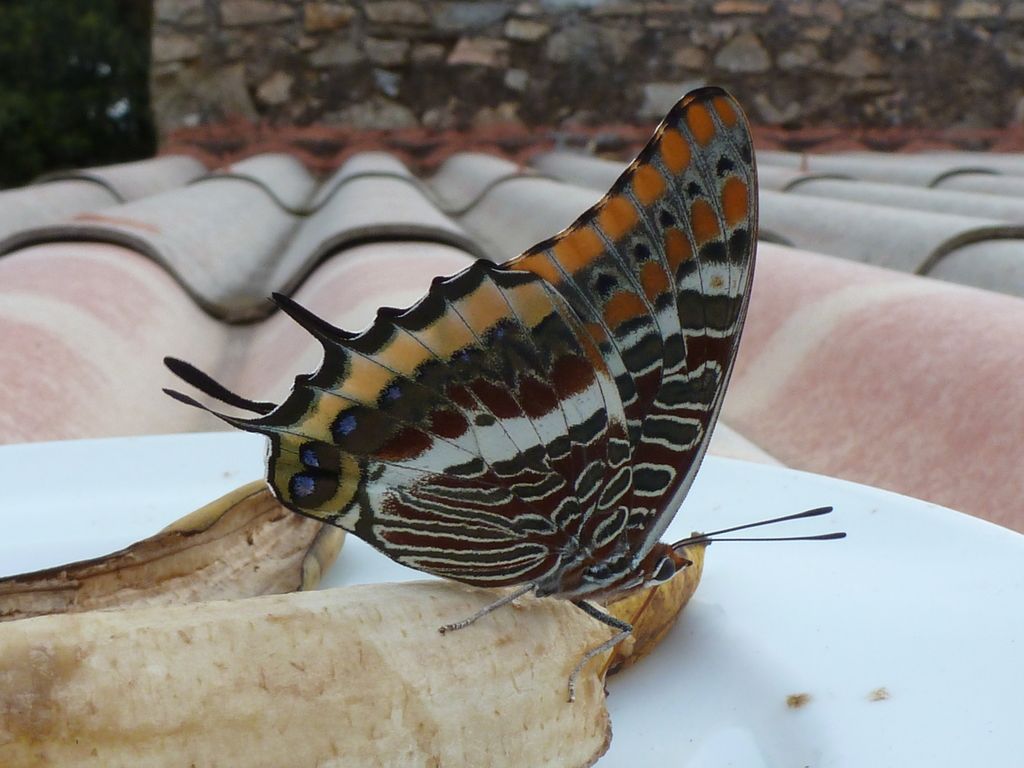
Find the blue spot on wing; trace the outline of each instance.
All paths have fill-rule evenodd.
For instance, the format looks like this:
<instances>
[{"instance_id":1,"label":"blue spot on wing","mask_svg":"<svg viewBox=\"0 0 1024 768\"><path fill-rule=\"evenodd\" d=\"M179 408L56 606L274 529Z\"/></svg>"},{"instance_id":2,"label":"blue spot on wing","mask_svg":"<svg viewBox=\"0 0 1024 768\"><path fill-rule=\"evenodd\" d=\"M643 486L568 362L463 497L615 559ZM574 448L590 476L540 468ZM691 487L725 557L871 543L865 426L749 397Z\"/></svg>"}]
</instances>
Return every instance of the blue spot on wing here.
<instances>
[{"instance_id":1,"label":"blue spot on wing","mask_svg":"<svg viewBox=\"0 0 1024 768\"><path fill-rule=\"evenodd\" d=\"M347 413L340 416L335 422L332 430L336 438L349 435L357 429L358 423L355 414Z\"/></svg>"},{"instance_id":2,"label":"blue spot on wing","mask_svg":"<svg viewBox=\"0 0 1024 768\"><path fill-rule=\"evenodd\" d=\"M299 499L307 498L315 492L316 488L316 481L314 477L308 474L298 473L291 478L290 485L290 494L292 498Z\"/></svg>"},{"instance_id":3,"label":"blue spot on wing","mask_svg":"<svg viewBox=\"0 0 1024 768\"><path fill-rule=\"evenodd\" d=\"M319 468L321 465L315 448L309 445L305 445L300 450L300 461L308 467Z\"/></svg>"}]
</instances>

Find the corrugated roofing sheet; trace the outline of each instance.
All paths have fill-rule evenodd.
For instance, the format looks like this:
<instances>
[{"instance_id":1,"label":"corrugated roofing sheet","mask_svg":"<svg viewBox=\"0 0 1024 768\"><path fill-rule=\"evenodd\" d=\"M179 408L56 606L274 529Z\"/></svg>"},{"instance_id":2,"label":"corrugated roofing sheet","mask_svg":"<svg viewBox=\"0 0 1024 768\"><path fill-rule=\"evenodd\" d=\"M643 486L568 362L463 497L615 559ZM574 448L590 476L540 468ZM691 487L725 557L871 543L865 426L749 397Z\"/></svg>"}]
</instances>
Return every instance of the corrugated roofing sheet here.
<instances>
[{"instance_id":1,"label":"corrugated roofing sheet","mask_svg":"<svg viewBox=\"0 0 1024 768\"><path fill-rule=\"evenodd\" d=\"M0 366L0 442L221 428L218 421L168 400L159 390L172 381L160 363L165 354L187 358L251 398L280 399L295 374L316 368L320 351L312 339L266 301L271 290L287 291L330 321L353 330L368 323L378 305L407 306L423 293L434 275L454 273L479 256L501 261L556 233L605 193L624 164L565 152L546 153L525 166L489 154L453 155L432 175L417 175L392 153L368 152L354 156L320 179L289 153L260 154L218 169L178 156L76 173L0 195L0 331L7 340ZM791 247L762 242L744 344L712 451L822 472L909 493L1024 529L1022 460L1024 343L1019 340L1024 321L1024 296L1024 202L1013 193L965 191L962 183L997 180L1009 189L1024 182L1024 157L940 153L918 157L857 154L816 157L762 152L762 234ZM898 273L926 272L947 282Z\"/></svg>"}]
</instances>

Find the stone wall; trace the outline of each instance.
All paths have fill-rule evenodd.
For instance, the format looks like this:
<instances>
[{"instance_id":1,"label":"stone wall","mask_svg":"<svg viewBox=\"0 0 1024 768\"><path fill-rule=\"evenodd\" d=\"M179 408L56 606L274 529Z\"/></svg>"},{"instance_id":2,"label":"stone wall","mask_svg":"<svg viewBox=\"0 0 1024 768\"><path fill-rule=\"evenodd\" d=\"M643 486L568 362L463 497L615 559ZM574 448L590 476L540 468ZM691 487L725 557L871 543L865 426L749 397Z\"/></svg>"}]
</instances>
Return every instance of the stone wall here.
<instances>
[{"instance_id":1,"label":"stone wall","mask_svg":"<svg viewBox=\"0 0 1024 768\"><path fill-rule=\"evenodd\" d=\"M152 83L152 98L161 132L238 115L280 123L334 122L358 128L462 128L505 122L532 124L600 124L656 120L683 91L704 81L731 88L757 123L792 126L825 125L997 128L1021 120L1024 101L1024 2L843 0L678 0L671 2L572 0L433 2L414 0L155 0Z\"/></svg>"}]
</instances>

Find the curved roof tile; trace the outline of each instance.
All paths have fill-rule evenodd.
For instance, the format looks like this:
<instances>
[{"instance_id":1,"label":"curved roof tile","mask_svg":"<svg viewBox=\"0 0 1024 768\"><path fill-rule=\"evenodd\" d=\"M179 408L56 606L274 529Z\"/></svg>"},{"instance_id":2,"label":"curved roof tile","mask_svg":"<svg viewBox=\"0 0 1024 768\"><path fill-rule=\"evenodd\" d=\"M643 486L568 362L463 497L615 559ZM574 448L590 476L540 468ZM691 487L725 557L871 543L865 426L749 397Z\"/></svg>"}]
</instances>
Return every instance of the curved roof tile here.
<instances>
[{"instance_id":1,"label":"curved roof tile","mask_svg":"<svg viewBox=\"0 0 1024 768\"><path fill-rule=\"evenodd\" d=\"M226 177L248 180L261 187L284 209L289 213L300 214L306 207L314 190L318 186L315 178L294 156L284 153L267 153L253 156L227 166L217 169L193 182L198 183L211 179Z\"/></svg>"},{"instance_id":2,"label":"curved roof tile","mask_svg":"<svg viewBox=\"0 0 1024 768\"><path fill-rule=\"evenodd\" d=\"M189 155L163 155L150 159L91 168L54 172L39 178L39 182L74 179L89 181L105 186L123 201L135 200L186 184L202 175L207 170L202 163Z\"/></svg>"},{"instance_id":3,"label":"curved roof tile","mask_svg":"<svg viewBox=\"0 0 1024 768\"><path fill-rule=\"evenodd\" d=\"M792 466L895 490L1018 528L1024 524L1019 501L1024 495L1024 474L1020 474L1020 436L1024 431L1024 400L1018 396L1024 372L1024 349L1018 348L1024 317L1024 301L1011 297L762 243L743 343L722 413L730 424L780 460Z\"/></svg>"},{"instance_id":4,"label":"curved roof tile","mask_svg":"<svg viewBox=\"0 0 1024 768\"><path fill-rule=\"evenodd\" d=\"M45 225L82 212L94 210L116 204L119 200L108 187L86 180L74 180L52 181L0 192L0 242L27 228Z\"/></svg>"}]
</instances>

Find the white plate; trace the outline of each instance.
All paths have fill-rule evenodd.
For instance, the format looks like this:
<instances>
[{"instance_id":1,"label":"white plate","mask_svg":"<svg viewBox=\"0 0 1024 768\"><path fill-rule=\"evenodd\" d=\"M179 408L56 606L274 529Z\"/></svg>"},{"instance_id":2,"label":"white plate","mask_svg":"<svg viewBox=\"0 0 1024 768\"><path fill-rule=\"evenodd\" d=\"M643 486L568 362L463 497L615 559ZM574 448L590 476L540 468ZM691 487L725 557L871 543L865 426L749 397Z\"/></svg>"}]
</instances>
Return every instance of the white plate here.
<instances>
[{"instance_id":1,"label":"white plate","mask_svg":"<svg viewBox=\"0 0 1024 768\"><path fill-rule=\"evenodd\" d=\"M789 525L786 534L844 528L850 537L836 543L716 544L710 549L702 585L676 627L648 660L611 680L609 701L615 735L601 768L618 766L761 767L1008 766L1024 762L1024 536L933 505L867 487L787 470L710 457L666 538L679 538L688 533L833 504L837 514ZM263 439L244 434L208 434L9 446L0 449L0 575L102 554L120 548L262 473ZM326 586L423 577L390 562L350 536ZM787 696L807 694L803 707L787 707Z\"/></svg>"}]
</instances>

